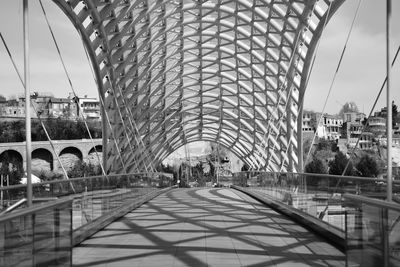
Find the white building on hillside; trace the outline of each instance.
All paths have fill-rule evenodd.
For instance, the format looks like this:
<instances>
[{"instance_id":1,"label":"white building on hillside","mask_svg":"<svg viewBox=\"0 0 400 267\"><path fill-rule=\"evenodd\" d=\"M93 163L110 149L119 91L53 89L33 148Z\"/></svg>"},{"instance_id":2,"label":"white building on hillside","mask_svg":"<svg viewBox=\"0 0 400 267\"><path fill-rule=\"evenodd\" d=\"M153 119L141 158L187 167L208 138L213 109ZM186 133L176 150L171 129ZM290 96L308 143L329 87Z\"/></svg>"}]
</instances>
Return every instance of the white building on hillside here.
<instances>
[{"instance_id":1,"label":"white building on hillside","mask_svg":"<svg viewBox=\"0 0 400 267\"><path fill-rule=\"evenodd\" d=\"M80 107L79 110L83 115L85 119L92 120L101 120L100 103L99 99L93 98L89 98L86 94L83 98L79 98L79 103Z\"/></svg>"}]
</instances>

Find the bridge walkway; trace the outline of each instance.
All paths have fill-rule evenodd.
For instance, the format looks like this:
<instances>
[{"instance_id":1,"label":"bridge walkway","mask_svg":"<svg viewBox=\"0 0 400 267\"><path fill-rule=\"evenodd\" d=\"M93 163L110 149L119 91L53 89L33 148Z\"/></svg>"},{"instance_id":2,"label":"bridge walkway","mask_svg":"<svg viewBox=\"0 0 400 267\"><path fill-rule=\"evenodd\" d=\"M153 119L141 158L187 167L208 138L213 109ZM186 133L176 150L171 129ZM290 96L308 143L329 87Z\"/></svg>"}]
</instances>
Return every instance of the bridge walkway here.
<instances>
[{"instance_id":1,"label":"bridge walkway","mask_svg":"<svg viewBox=\"0 0 400 267\"><path fill-rule=\"evenodd\" d=\"M156 198L111 224L73 249L73 260L74 266L189 266L193 267L200 266L230 266L345 266L345 258L344 254L312 233L283 216L244 194L233 189L221 188L194 188L190 189L175 189Z\"/></svg>"}]
</instances>

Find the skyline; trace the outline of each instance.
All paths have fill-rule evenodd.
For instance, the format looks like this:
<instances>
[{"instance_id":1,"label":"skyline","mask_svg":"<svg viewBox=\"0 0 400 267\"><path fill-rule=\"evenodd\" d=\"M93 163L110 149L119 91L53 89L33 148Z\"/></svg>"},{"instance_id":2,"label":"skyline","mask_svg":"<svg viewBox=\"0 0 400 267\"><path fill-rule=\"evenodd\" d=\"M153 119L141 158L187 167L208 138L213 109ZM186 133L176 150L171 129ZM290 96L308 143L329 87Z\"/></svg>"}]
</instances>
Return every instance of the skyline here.
<instances>
[{"instance_id":1,"label":"skyline","mask_svg":"<svg viewBox=\"0 0 400 267\"><path fill-rule=\"evenodd\" d=\"M337 113L342 105L348 102L356 102L360 111L368 114L386 74L385 51L385 5L372 0L363 0L342 64L326 108L324 112L331 114ZM346 1L334 16L323 33L317 54L314 68L311 74L305 97L304 109L321 112L342 49L357 5L357 1ZM51 92L57 97L67 96L71 89L64 73L38 2L30 0L30 5L31 91ZM48 17L53 28L75 89L78 96L87 95L93 97L98 97L97 89L78 34L66 17L54 4L48 1L43 1ZM21 73L23 64L22 49L22 1L5 0L0 11L0 29L7 42ZM6 96L23 94L23 89L2 44L0 44L0 94ZM392 69L392 97L396 104L400 105L400 62ZM392 24L392 50L396 50L400 42L400 14L393 14ZM375 110L379 109L386 105L386 90L384 90ZM397 0L393 2L393 11L400 10L400 4ZM378 19L378 23L373 22Z\"/></svg>"}]
</instances>

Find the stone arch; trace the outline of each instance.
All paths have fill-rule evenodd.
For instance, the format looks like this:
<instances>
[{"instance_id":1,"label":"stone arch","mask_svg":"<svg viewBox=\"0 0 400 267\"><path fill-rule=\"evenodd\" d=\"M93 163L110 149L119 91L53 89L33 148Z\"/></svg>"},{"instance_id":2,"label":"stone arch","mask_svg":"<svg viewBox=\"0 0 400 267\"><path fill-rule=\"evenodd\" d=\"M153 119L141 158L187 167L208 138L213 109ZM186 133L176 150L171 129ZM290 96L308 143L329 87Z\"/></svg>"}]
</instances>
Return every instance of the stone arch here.
<instances>
[{"instance_id":1,"label":"stone arch","mask_svg":"<svg viewBox=\"0 0 400 267\"><path fill-rule=\"evenodd\" d=\"M42 148L38 148L32 151L32 169L44 170L48 170L50 171L54 170L54 159L53 155L48 149Z\"/></svg>"},{"instance_id":2,"label":"stone arch","mask_svg":"<svg viewBox=\"0 0 400 267\"><path fill-rule=\"evenodd\" d=\"M89 150L87 158L88 162L94 165L97 165L102 164L102 157L103 159L102 150L102 145L96 145ZM99 161L100 159L100 163Z\"/></svg>"},{"instance_id":3,"label":"stone arch","mask_svg":"<svg viewBox=\"0 0 400 267\"><path fill-rule=\"evenodd\" d=\"M97 145L93 147L89 150L88 154L96 153L96 151L98 152L102 152L102 145Z\"/></svg>"},{"instance_id":4,"label":"stone arch","mask_svg":"<svg viewBox=\"0 0 400 267\"><path fill-rule=\"evenodd\" d=\"M72 146L71 146L63 148L60 152L59 155L59 156L61 163L64 167L66 169L71 169L77 161L83 161L83 154L80 149L77 148Z\"/></svg>"},{"instance_id":5,"label":"stone arch","mask_svg":"<svg viewBox=\"0 0 400 267\"><path fill-rule=\"evenodd\" d=\"M11 149L3 151L0 155L0 168L3 167L7 167L3 164L9 164L9 168L13 166L21 170L23 170L24 166L24 158L18 151Z\"/></svg>"},{"instance_id":6,"label":"stone arch","mask_svg":"<svg viewBox=\"0 0 400 267\"><path fill-rule=\"evenodd\" d=\"M154 158L157 152L161 161L171 148L167 144L158 151L162 142L166 143L169 138L169 130L184 132L186 117L192 116L191 121L198 126L192 129L191 139L202 140L203 136L221 138L220 133L230 131L233 127L239 129L254 129L253 140L257 140L244 149L239 137L227 137L222 141L235 150L251 165L262 170L273 170L282 165L282 171L297 171L302 169L301 157L296 155L302 155L301 116L304 95L313 55L324 25L345 0L284 1L280 2L243 0L221 1L157 1L149 5L147 0L105 1L79 0L53 0L69 18L80 34L93 66L100 94L105 104L104 109L110 121L111 128L108 133L103 127L103 140L115 138L115 142L109 146L103 141L103 153L106 160L117 164L121 159L127 169L115 168L113 172L122 172L135 167L142 170L148 158ZM206 118L210 114L219 119L217 133ZM239 108L234 110L222 102L223 97L233 99ZM263 139L274 140L278 145L273 142L262 146ZM126 147L135 147L133 153L126 153ZM207 105L217 106L220 111L210 110ZM260 135L260 125L264 125L267 130ZM184 98L188 93L197 93L194 97ZM153 136L157 136L161 142L155 142ZM216 67L215 71L209 71L211 65ZM231 119L231 114L237 114L236 119ZM194 56L199 60L186 60ZM177 144L188 142L173 140ZM120 150L125 150L122 156L118 154ZM266 118L257 114L268 114ZM170 124L168 120L180 122ZM226 52L233 53L229 58Z\"/></svg>"}]
</instances>

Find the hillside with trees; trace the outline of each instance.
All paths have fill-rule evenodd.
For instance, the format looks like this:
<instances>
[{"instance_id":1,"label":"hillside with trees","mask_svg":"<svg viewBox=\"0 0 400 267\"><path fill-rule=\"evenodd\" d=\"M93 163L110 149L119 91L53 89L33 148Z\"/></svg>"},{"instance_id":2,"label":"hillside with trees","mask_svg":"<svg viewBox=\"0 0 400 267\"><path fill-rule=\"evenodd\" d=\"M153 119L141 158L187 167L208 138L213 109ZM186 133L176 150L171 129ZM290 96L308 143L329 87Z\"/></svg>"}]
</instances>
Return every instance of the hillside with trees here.
<instances>
[{"instance_id":1,"label":"hillside with trees","mask_svg":"<svg viewBox=\"0 0 400 267\"><path fill-rule=\"evenodd\" d=\"M49 135L52 140L63 140L84 139L88 139L89 135L84 122L80 121L64 120L60 118L55 119L51 118L43 121L46 129ZM21 142L25 141L25 121L19 120L14 121L6 121L0 122L0 143L15 142ZM31 131L32 133L32 141L47 141L48 139L42 126L39 121L32 121ZM101 124L98 122L88 122L88 127L93 138L101 138L102 134Z\"/></svg>"}]
</instances>

